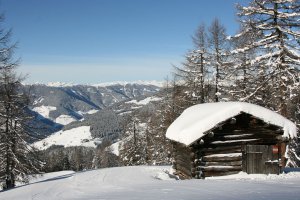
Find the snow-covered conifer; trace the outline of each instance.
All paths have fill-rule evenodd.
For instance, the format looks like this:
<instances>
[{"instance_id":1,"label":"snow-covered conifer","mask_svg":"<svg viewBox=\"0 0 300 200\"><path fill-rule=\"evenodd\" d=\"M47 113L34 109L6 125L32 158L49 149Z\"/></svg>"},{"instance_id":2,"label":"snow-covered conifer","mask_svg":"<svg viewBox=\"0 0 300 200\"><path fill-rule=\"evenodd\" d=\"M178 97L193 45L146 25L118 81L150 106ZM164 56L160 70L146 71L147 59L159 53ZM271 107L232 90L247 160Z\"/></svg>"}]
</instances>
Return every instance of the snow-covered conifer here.
<instances>
[{"instance_id":1,"label":"snow-covered conifer","mask_svg":"<svg viewBox=\"0 0 300 200\"><path fill-rule=\"evenodd\" d=\"M214 76L213 75L214 81L214 85L215 89L214 96L214 101L217 102L220 100L220 96L222 95L222 89L221 91L223 81L228 74L228 69L230 65L230 63L228 59L228 50L229 50L227 37L225 28L220 22L217 18L212 23L208 30L208 38L210 50L210 65L213 70Z\"/></svg>"},{"instance_id":2,"label":"snow-covered conifer","mask_svg":"<svg viewBox=\"0 0 300 200\"><path fill-rule=\"evenodd\" d=\"M15 45L10 44L11 31L6 31L3 29L0 30L0 184L5 188L10 188L14 187L17 181L27 182L27 175L38 172L39 171L40 163L35 156L34 150L28 143L30 138L27 123L30 118L26 111L28 109L29 99L27 93L21 90L21 83L22 79L17 76L15 70L17 63L13 58L13 52ZM0 20L3 21L3 16L0 16Z\"/></svg>"},{"instance_id":3,"label":"snow-covered conifer","mask_svg":"<svg viewBox=\"0 0 300 200\"><path fill-rule=\"evenodd\" d=\"M239 38L250 32L255 32L261 37L257 37L255 41L246 44L242 47L235 50L237 52L244 52L255 49L257 53L255 57L249 60L250 64L259 67L259 82L253 92L244 98L246 99L255 95L255 93L267 87L271 94L272 100L275 109L283 115L289 117L288 110L287 99L292 98L295 94L295 92L299 86L299 73L300 65L299 42L300 34L299 30L300 24L300 4L298 0L254 0L246 7L238 6L241 23L248 28L238 35Z\"/></svg>"}]
</instances>

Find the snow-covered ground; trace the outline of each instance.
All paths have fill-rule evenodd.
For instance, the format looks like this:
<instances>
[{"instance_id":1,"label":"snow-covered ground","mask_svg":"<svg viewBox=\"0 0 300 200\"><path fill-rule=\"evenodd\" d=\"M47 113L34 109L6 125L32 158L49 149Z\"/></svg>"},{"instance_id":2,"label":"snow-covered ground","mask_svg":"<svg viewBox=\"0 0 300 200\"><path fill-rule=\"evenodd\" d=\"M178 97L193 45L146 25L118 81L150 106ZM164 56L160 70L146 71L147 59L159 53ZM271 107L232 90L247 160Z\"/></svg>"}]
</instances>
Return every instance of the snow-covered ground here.
<instances>
[{"instance_id":1,"label":"snow-covered ground","mask_svg":"<svg viewBox=\"0 0 300 200\"><path fill-rule=\"evenodd\" d=\"M69 115L61 115L55 119L55 122L63 125L66 125L72 122L73 122L77 120L73 117Z\"/></svg>"},{"instance_id":2,"label":"snow-covered ground","mask_svg":"<svg viewBox=\"0 0 300 200\"><path fill-rule=\"evenodd\" d=\"M38 113L44 117L47 118L49 118L49 113L52 111L56 110L56 107L50 106L42 106L38 107L34 107L32 110Z\"/></svg>"},{"instance_id":3,"label":"snow-covered ground","mask_svg":"<svg viewBox=\"0 0 300 200\"><path fill-rule=\"evenodd\" d=\"M86 114L94 114L98 112L100 110L93 109L86 112L80 111L77 112L77 113L82 116Z\"/></svg>"},{"instance_id":4,"label":"snow-covered ground","mask_svg":"<svg viewBox=\"0 0 300 200\"><path fill-rule=\"evenodd\" d=\"M39 149L45 149L51 146L52 145L61 145L66 147L73 146L79 146L94 147L96 146L92 138L90 131L90 126L83 126L79 127L64 131L60 131L55 133L44 139L35 143L33 145Z\"/></svg>"},{"instance_id":5,"label":"snow-covered ground","mask_svg":"<svg viewBox=\"0 0 300 200\"><path fill-rule=\"evenodd\" d=\"M165 172L170 167L153 167L139 166L137 167L127 167L111 168L74 173L69 171L46 174L45 176L31 181L30 185L21 186L11 190L0 192L0 199L29 200L33 199L37 200L70 199L80 199L85 200L89 199L124 200L155 200L159 199L170 200L177 200L182 199L187 200L198 199L247 200L259 199L286 200L294 200L299 199L300 193L300 172L292 172L278 176L274 175L269 176L259 175L248 175L242 174L215 179L197 180L179 180L171 179Z\"/></svg>"},{"instance_id":6,"label":"snow-covered ground","mask_svg":"<svg viewBox=\"0 0 300 200\"><path fill-rule=\"evenodd\" d=\"M148 97L140 101L134 100L132 100L125 103L130 103L138 105L145 105L149 104L149 103L154 101L158 101L162 100L162 98L156 97Z\"/></svg>"}]
</instances>

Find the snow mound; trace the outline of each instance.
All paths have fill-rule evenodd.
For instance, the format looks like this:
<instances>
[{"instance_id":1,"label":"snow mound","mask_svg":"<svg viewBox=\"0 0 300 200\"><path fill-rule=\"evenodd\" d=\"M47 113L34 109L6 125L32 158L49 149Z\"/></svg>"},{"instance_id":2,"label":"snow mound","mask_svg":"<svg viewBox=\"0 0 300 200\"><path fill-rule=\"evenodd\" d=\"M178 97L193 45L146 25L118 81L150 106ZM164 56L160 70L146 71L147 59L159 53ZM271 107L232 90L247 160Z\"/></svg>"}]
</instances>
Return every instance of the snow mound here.
<instances>
[{"instance_id":1,"label":"snow mound","mask_svg":"<svg viewBox=\"0 0 300 200\"><path fill-rule=\"evenodd\" d=\"M64 131L61 131L57 132L50 136L42 140L35 143L34 144L35 147L42 150L42 149L46 149L53 145L61 145L65 147L74 146L97 147L96 146L92 138L90 131L90 126L81 126L83 127L79 127Z\"/></svg>"},{"instance_id":2,"label":"snow mound","mask_svg":"<svg viewBox=\"0 0 300 200\"><path fill-rule=\"evenodd\" d=\"M189 108L184 111L171 125L167 130L166 137L170 139L184 144L189 145L198 139L203 137L205 132L209 131L213 128L218 124L239 114L243 112L250 114L266 122L283 128L284 134L283 136L292 138L296 137L297 133L296 125L294 123L280 115L270 110L257 105L252 104L243 102L220 102L218 103L208 103L196 105Z\"/></svg>"},{"instance_id":3,"label":"snow mound","mask_svg":"<svg viewBox=\"0 0 300 200\"><path fill-rule=\"evenodd\" d=\"M56 110L56 107L50 106L42 106L38 107L34 107L32 110L38 113L44 117L47 118L49 118L49 113L52 111Z\"/></svg>"}]
</instances>

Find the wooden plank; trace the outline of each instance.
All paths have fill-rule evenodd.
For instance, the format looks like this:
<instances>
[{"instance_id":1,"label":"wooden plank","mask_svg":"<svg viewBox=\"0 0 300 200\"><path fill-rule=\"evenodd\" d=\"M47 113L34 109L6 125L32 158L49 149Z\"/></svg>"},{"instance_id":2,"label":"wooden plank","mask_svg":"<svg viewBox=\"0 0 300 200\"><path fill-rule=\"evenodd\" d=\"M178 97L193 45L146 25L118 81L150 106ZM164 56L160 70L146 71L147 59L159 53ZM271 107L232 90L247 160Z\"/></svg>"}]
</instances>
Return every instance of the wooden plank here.
<instances>
[{"instance_id":1,"label":"wooden plank","mask_svg":"<svg viewBox=\"0 0 300 200\"><path fill-rule=\"evenodd\" d=\"M252 174L260 173L264 173L263 166L264 168L263 161L263 149L261 149L261 146L263 145L248 145L247 148L247 154L246 152L247 158L247 173Z\"/></svg>"}]
</instances>

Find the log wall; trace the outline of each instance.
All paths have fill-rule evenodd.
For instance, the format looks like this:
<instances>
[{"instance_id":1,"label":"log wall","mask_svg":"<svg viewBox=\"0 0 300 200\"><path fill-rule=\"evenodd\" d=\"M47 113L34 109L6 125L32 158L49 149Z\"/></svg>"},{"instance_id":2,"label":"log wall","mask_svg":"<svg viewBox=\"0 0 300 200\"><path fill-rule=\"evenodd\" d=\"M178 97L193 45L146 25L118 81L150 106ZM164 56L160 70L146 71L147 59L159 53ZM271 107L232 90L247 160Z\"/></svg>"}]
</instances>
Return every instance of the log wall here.
<instances>
[{"instance_id":1,"label":"log wall","mask_svg":"<svg viewBox=\"0 0 300 200\"><path fill-rule=\"evenodd\" d=\"M178 143L174 143L174 150L175 161L174 166L178 175L182 178L203 178L211 176L219 176L233 174L243 171L247 171L246 157L245 148L248 145L269 145L271 149L273 145L284 143L282 136L283 132L275 126L267 124L258 119L254 118L250 115L246 114L239 114L234 120L230 119L218 125L214 129L209 131L207 134L191 145L187 147ZM253 162L248 168L255 168L257 163ZM272 164L273 169L265 172L277 171Z\"/></svg>"},{"instance_id":2,"label":"log wall","mask_svg":"<svg viewBox=\"0 0 300 200\"><path fill-rule=\"evenodd\" d=\"M190 179L190 178L194 177L194 171L192 171L194 167L194 163L193 161L195 156L191 149L191 148L179 143L174 142L173 145L173 159L174 157L173 163L173 167L175 170L175 175L179 176L180 179Z\"/></svg>"}]
</instances>

